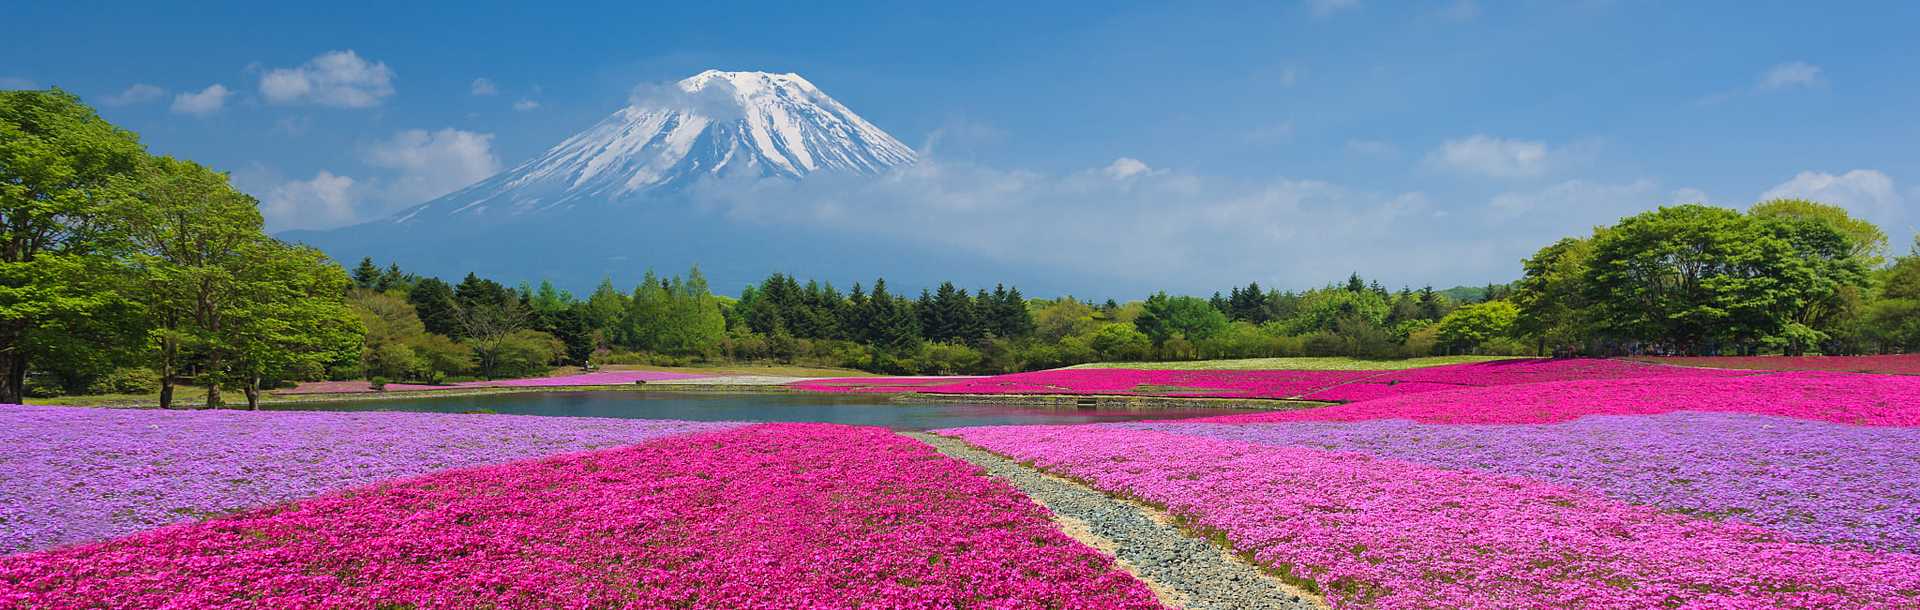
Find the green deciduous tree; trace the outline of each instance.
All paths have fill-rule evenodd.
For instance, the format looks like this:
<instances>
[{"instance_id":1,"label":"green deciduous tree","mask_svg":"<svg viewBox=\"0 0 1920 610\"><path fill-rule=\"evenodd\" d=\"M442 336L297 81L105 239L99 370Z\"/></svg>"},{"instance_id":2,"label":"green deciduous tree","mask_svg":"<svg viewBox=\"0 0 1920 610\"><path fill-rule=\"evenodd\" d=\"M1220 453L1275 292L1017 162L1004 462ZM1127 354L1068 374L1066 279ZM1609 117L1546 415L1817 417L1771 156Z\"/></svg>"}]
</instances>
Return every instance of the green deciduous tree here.
<instances>
[{"instance_id":1,"label":"green deciduous tree","mask_svg":"<svg viewBox=\"0 0 1920 610\"><path fill-rule=\"evenodd\" d=\"M1816 281L1813 272L1795 252L1792 244L1738 211L1699 205L1666 207L1627 218L1595 237L1585 285L1585 300L1591 304L1596 328L1600 333L1685 353L1700 353L1751 344L1780 332L1791 319L1783 313L1798 309Z\"/></svg>"},{"instance_id":2,"label":"green deciduous tree","mask_svg":"<svg viewBox=\"0 0 1920 610\"><path fill-rule=\"evenodd\" d=\"M252 198L231 188L225 175L189 161L160 157L145 162L132 192L144 205L131 206L127 225L135 263L145 284L139 293L146 305L153 353L152 363L159 378L161 408L171 408L173 391L190 359L201 367L204 380L210 384L209 403L217 406L226 360L232 348L226 326L231 308L243 304L243 287L263 253L262 219Z\"/></svg>"},{"instance_id":3,"label":"green deciduous tree","mask_svg":"<svg viewBox=\"0 0 1920 610\"><path fill-rule=\"evenodd\" d=\"M1228 324L1227 317L1206 300L1188 296L1169 296L1164 291L1153 295L1145 301L1142 313L1134 322L1135 327L1159 346L1176 337L1191 341L1203 340L1225 329Z\"/></svg>"},{"instance_id":4,"label":"green deciduous tree","mask_svg":"<svg viewBox=\"0 0 1920 610\"><path fill-rule=\"evenodd\" d=\"M124 243L119 216L131 205L124 193L145 154L135 136L104 121L69 92L53 91L0 91L0 404L21 402L29 364L51 346L72 346L81 336L47 336L84 327L85 320L125 305L116 283L101 280L118 274Z\"/></svg>"},{"instance_id":5,"label":"green deciduous tree","mask_svg":"<svg viewBox=\"0 0 1920 610\"><path fill-rule=\"evenodd\" d=\"M1475 351L1493 340L1510 337L1519 314L1519 308L1509 301L1490 301L1462 306L1454 310L1437 323L1438 338L1451 350Z\"/></svg>"},{"instance_id":6,"label":"green deciduous tree","mask_svg":"<svg viewBox=\"0 0 1920 610\"><path fill-rule=\"evenodd\" d=\"M1519 313L1514 325L1515 334L1534 340L1538 352L1565 355L1580 351L1592 335L1584 284L1592 251L1592 240L1579 238L1566 238L1544 248L1523 262L1524 275L1515 288L1512 300Z\"/></svg>"},{"instance_id":7,"label":"green deciduous tree","mask_svg":"<svg viewBox=\"0 0 1920 610\"><path fill-rule=\"evenodd\" d=\"M250 409L258 409L263 380L314 379L329 365L353 359L361 352L364 330L343 299L349 281L345 273L322 253L311 248L288 245L264 236L246 245L245 258L251 261L239 287L240 294L230 312L226 342L231 354L232 378L237 378Z\"/></svg>"}]
</instances>

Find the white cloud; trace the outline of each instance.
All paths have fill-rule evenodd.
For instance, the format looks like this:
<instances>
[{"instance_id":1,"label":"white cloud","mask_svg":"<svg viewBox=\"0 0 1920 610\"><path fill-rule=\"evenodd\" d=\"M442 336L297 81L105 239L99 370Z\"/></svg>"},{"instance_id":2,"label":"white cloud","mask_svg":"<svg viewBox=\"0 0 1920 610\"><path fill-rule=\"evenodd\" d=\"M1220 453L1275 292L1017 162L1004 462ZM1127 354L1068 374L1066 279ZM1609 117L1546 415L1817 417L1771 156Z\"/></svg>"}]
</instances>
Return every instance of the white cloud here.
<instances>
[{"instance_id":1,"label":"white cloud","mask_svg":"<svg viewBox=\"0 0 1920 610\"><path fill-rule=\"evenodd\" d=\"M25 78L7 76L9 77L0 77L0 90L23 90L38 89L39 87L34 81Z\"/></svg>"},{"instance_id":2,"label":"white cloud","mask_svg":"<svg viewBox=\"0 0 1920 610\"><path fill-rule=\"evenodd\" d=\"M357 219L356 205L360 189L353 178L321 170L311 180L291 180L272 187L261 198L261 211L268 229L272 231L295 229L316 229L329 228L350 223Z\"/></svg>"},{"instance_id":3,"label":"white cloud","mask_svg":"<svg viewBox=\"0 0 1920 610\"><path fill-rule=\"evenodd\" d=\"M399 175L384 186L384 199L399 205L411 205L426 201L490 176L500 171L500 163L490 148L492 135L448 128L432 132L418 129L401 131L389 139L375 144L366 151L365 160L369 165L398 171Z\"/></svg>"},{"instance_id":4,"label":"white cloud","mask_svg":"<svg viewBox=\"0 0 1920 610\"><path fill-rule=\"evenodd\" d=\"M1151 168L1140 160L1128 157L1121 157L1114 161L1102 170L1107 175L1116 179L1123 179L1150 172Z\"/></svg>"},{"instance_id":5,"label":"white cloud","mask_svg":"<svg viewBox=\"0 0 1920 610\"><path fill-rule=\"evenodd\" d=\"M1569 180L1534 191L1501 193L1492 199L1489 205L1492 219L1499 221L1528 220L1556 225L1574 221L1574 226L1588 226L1613 223L1620 217L1673 202L1659 200L1657 183L1648 178L1622 184L1611 184L1582 180Z\"/></svg>"},{"instance_id":6,"label":"white cloud","mask_svg":"<svg viewBox=\"0 0 1920 610\"><path fill-rule=\"evenodd\" d=\"M1399 155L1399 148L1391 142L1378 140L1356 139L1349 139L1346 144L1346 150L1350 153L1363 156L1385 158L1393 157Z\"/></svg>"},{"instance_id":7,"label":"white cloud","mask_svg":"<svg viewBox=\"0 0 1920 610\"><path fill-rule=\"evenodd\" d=\"M327 52L297 67L271 69L261 77L259 87L264 97L271 103L282 104L308 103L317 105L348 108L362 108L376 106L395 92L391 84L395 74L382 62L368 62L351 50Z\"/></svg>"},{"instance_id":8,"label":"white cloud","mask_svg":"<svg viewBox=\"0 0 1920 610\"><path fill-rule=\"evenodd\" d=\"M536 101L528 99L522 99L512 103L512 108L517 111L528 111L536 109L540 107L540 103Z\"/></svg>"},{"instance_id":9,"label":"white cloud","mask_svg":"<svg viewBox=\"0 0 1920 610\"><path fill-rule=\"evenodd\" d=\"M1338 12L1355 8L1359 6L1359 0L1308 0L1307 4L1310 11L1317 16L1327 16Z\"/></svg>"},{"instance_id":10,"label":"white cloud","mask_svg":"<svg viewBox=\"0 0 1920 610\"><path fill-rule=\"evenodd\" d=\"M494 82L487 78L481 77L473 80L470 87L471 96L492 96L498 94L498 89Z\"/></svg>"},{"instance_id":11,"label":"white cloud","mask_svg":"<svg viewBox=\"0 0 1920 610\"><path fill-rule=\"evenodd\" d=\"M1818 66L1802 61L1794 61L1775 65L1768 69L1762 76L1757 86L1759 90L1775 90L1796 87L1811 87L1823 84L1822 69Z\"/></svg>"},{"instance_id":12,"label":"white cloud","mask_svg":"<svg viewBox=\"0 0 1920 610\"><path fill-rule=\"evenodd\" d=\"M125 106L145 103L165 98L166 91L160 87L148 84L140 83L131 86L121 93L102 97L102 103L109 106Z\"/></svg>"},{"instance_id":13,"label":"white cloud","mask_svg":"<svg viewBox=\"0 0 1920 610\"><path fill-rule=\"evenodd\" d=\"M1678 189L1668 195L1668 199L1671 203L1682 204L1692 203L1707 204L1711 205L1712 199L1707 193L1699 189L1687 187Z\"/></svg>"},{"instance_id":14,"label":"white cloud","mask_svg":"<svg viewBox=\"0 0 1920 610\"><path fill-rule=\"evenodd\" d=\"M220 84L214 84L196 93L181 93L176 95L171 105L171 111L177 113L204 116L220 111L224 106L227 98L231 93L227 88Z\"/></svg>"},{"instance_id":15,"label":"white cloud","mask_svg":"<svg viewBox=\"0 0 1920 610\"><path fill-rule=\"evenodd\" d=\"M1424 248L1474 247L1466 233L1434 227L1441 217L1425 194L1361 192L1324 181L1284 178L1248 182L1155 168L1131 157L1062 176L926 159L877 179L819 176L800 181L738 177L707 182L694 188L695 200L736 220L775 225L793 224L936 244L986 259L1102 278L1121 291L1137 288L1141 278L1177 277L1175 290L1256 280L1301 287L1352 270L1376 270L1410 282L1430 272L1485 282L1484 268L1463 268L1454 257L1407 257L1405 244L1422 239ZM1493 278L1512 273L1518 254L1469 255L1497 268Z\"/></svg>"},{"instance_id":16,"label":"white cloud","mask_svg":"<svg viewBox=\"0 0 1920 610\"><path fill-rule=\"evenodd\" d=\"M1446 141L1426 158L1429 165L1449 170L1501 178L1527 177L1540 175L1547 169L1549 150L1545 142L1501 138L1480 134L1465 138Z\"/></svg>"},{"instance_id":17,"label":"white cloud","mask_svg":"<svg viewBox=\"0 0 1920 610\"><path fill-rule=\"evenodd\" d=\"M1908 213L1906 201L1890 176L1879 171L1867 169L1857 169L1838 175L1814 171L1803 171L1789 180L1762 193L1758 199L1762 201L1781 198L1807 199L1845 208L1854 216L1871 221L1897 236L1899 231L1912 229L1911 224L1915 219ZM1903 241L1896 238L1894 244Z\"/></svg>"},{"instance_id":18,"label":"white cloud","mask_svg":"<svg viewBox=\"0 0 1920 610\"><path fill-rule=\"evenodd\" d=\"M980 149L1003 143L1008 137L1008 132L991 124L967 119L963 117L955 117L949 119L941 126L930 131L917 151L920 156L943 155L949 157L964 157L976 152Z\"/></svg>"}]
</instances>

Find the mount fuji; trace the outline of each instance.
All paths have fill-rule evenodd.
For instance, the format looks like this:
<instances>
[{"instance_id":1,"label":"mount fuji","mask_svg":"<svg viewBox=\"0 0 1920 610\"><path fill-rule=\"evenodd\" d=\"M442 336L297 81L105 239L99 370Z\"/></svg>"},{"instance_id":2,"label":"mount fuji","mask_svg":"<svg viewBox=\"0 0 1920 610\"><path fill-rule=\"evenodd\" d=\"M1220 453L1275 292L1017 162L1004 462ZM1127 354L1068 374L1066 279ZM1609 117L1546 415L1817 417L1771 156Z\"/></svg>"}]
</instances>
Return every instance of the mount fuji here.
<instances>
[{"instance_id":1,"label":"mount fuji","mask_svg":"<svg viewBox=\"0 0 1920 610\"><path fill-rule=\"evenodd\" d=\"M670 85L637 91L630 104L527 161L471 185L379 220L332 230L286 232L281 238L313 245L349 265L365 256L398 263L410 271L455 279L469 272L510 282L547 280L579 292L608 277L624 289L649 269L676 274L697 263L718 291L730 293L775 271L832 281L842 287L883 275L898 288L911 289L949 279L973 285L1005 281L1036 288L1031 273L883 234L865 234L739 219L699 202L691 193L703 182L729 180L806 180L830 174L845 179L873 179L916 163L915 151L844 106L799 75L708 70Z\"/></svg>"},{"instance_id":2,"label":"mount fuji","mask_svg":"<svg viewBox=\"0 0 1920 610\"><path fill-rule=\"evenodd\" d=\"M432 222L458 216L517 216L645 197L654 193L679 191L705 178L742 175L799 179L820 172L876 174L915 162L914 151L853 112L798 75L709 70L678 82L672 89L645 96L535 158L485 180L403 212L391 219L397 223Z\"/></svg>"}]
</instances>

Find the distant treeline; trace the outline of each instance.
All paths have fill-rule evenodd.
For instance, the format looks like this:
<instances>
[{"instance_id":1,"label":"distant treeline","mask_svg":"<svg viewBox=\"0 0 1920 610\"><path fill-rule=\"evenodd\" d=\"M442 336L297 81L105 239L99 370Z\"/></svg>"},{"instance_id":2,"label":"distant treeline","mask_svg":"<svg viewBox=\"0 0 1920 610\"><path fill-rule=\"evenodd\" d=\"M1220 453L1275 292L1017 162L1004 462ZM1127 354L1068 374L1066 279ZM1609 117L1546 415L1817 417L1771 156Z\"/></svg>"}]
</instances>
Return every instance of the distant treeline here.
<instances>
[{"instance_id":1,"label":"distant treeline","mask_svg":"<svg viewBox=\"0 0 1920 610\"><path fill-rule=\"evenodd\" d=\"M1017 287L965 290L948 281L913 298L890 291L884 278L843 292L831 284L776 273L732 298L713 295L696 267L683 278L648 276L629 293L604 282L584 300L547 284L513 289L470 275L456 287L363 260L355 272L355 302L369 326L367 374L398 379L436 379L444 376L525 374L551 362L684 364L703 361L769 361L847 367L887 373L957 374L1032 370L1096 361L1181 360L1309 355L1385 358L1464 353L1510 355L1896 352L1920 348L1920 256L1887 259L1884 233L1834 206L1779 199L1744 212L1695 204L1657 209L1549 246L1527 260L1521 281L1482 288L1389 290L1354 273L1344 282L1300 292L1263 289L1256 282L1205 298L1156 293L1140 301L1091 303L1072 298L1028 299ZM470 358L434 353L448 345L470 346ZM389 342L378 328L418 328ZM415 359L386 346L419 345Z\"/></svg>"}]
</instances>

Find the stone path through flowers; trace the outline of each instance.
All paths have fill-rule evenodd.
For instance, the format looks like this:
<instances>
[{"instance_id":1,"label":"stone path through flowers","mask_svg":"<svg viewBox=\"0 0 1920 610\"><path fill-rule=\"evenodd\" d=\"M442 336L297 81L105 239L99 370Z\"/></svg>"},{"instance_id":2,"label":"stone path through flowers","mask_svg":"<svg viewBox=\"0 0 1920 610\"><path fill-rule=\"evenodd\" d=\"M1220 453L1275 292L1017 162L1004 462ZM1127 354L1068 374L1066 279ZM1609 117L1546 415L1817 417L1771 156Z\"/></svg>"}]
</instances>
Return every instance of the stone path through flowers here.
<instances>
[{"instance_id":1,"label":"stone path through flowers","mask_svg":"<svg viewBox=\"0 0 1920 610\"><path fill-rule=\"evenodd\" d=\"M1051 511L1071 535L1115 557L1122 567L1149 585L1166 603L1190 610L1241 609L1313 610L1327 608L1323 600L1288 584L1233 555L1211 541L1186 534L1166 516L1056 476L1046 474L956 439L927 433L906 434L932 446L942 454L974 464L993 476L1010 484Z\"/></svg>"}]
</instances>

